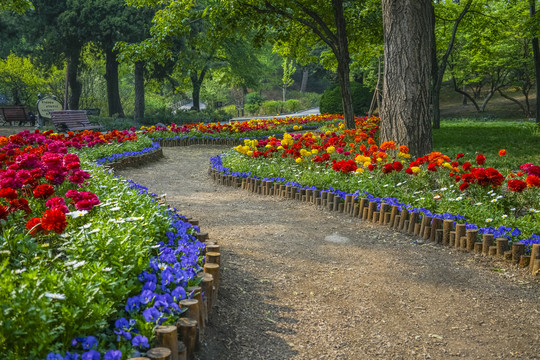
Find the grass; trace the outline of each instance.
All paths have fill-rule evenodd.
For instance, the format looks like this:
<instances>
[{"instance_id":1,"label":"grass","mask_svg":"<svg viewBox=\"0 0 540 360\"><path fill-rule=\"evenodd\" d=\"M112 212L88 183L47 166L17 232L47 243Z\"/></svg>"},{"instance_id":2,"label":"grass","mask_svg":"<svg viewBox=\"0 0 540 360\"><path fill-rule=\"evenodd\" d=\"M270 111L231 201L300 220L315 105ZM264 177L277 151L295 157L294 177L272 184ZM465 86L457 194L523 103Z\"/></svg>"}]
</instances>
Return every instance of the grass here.
<instances>
[{"instance_id":1,"label":"grass","mask_svg":"<svg viewBox=\"0 0 540 360\"><path fill-rule=\"evenodd\" d=\"M463 153L473 160L476 153L483 153L488 159L489 167L504 168L509 166L516 167L524 163L531 162L535 164L540 164L540 129L532 122L507 120L483 121L467 119L460 120L442 120L440 129L433 129L434 150L454 157L457 153ZM507 157L499 157L498 153L499 149L507 149Z\"/></svg>"}]
</instances>

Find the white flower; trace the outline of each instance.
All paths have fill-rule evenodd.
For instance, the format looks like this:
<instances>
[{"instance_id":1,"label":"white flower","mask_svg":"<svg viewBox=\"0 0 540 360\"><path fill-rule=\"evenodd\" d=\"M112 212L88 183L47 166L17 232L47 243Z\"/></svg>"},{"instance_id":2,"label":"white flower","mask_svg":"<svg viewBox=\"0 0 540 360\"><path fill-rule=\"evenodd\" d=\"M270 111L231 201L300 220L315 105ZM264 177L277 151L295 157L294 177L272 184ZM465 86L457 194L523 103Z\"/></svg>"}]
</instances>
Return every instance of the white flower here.
<instances>
[{"instance_id":1,"label":"white flower","mask_svg":"<svg viewBox=\"0 0 540 360\"><path fill-rule=\"evenodd\" d=\"M478 202L473 205L477 206L482 205L482 203L480 202Z\"/></svg>"},{"instance_id":2,"label":"white flower","mask_svg":"<svg viewBox=\"0 0 540 360\"><path fill-rule=\"evenodd\" d=\"M25 268L21 268L23 269L18 269L13 272L16 274L20 274L26 271L27 269Z\"/></svg>"},{"instance_id":3,"label":"white flower","mask_svg":"<svg viewBox=\"0 0 540 360\"><path fill-rule=\"evenodd\" d=\"M383 187L388 187L389 185L390 184L387 184L383 185Z\"/></svg>"},{"instance_id":4,"label":"white flower","mask_svg":"<svg viewBox=\"0 0 540 360\"><path fill-rule=\"evenodd\" d=\"M75 261L66 262L65 265L66 266L71 266L76 264L77 262L77 260L73 260Z\"/></svg>"},{"instance_id":5,"label":"white flower","mask_svg":"<svg viewBox=\"0 0 540 360\"><path fill-rule=\"evenodd\" d=\"M87 214L89 212L85 210L81 210L79 211L75 211L67 213L66 215L70 216L72 218L76 218L81 217Z\"/></svg>"},{"instance_id":6,"label":"white flower","mask_svg":"<svg viewBox=\"0 0 540 360\"><path fill-rule=\"evenodd\" d=\"M73 265L73 269L76 269L84 265L85 263L86 265L86 261L80 261Z\"/></svg>"},{"instance_id":7,"label":"white flower","mask_svg":"<svg viewBox=\"0 0 540 360\"><path fill-rule=\"evenodd\" d=\"M109 210L111 211L117 211L121 209L121 208L117 206L118 207L114 207Z\"/></svg>"},{"instance_id":8,"label":"white flower","mask_svg":"<svg viewBox=\"0 0 540 360\"><path fill-rule=\"evenodd\" d=\"M501 216L503 217L502 218L504 219L508 217L509 216L505 214Z\"/></svg>"},{"instance_id":9,"label":"white flower","mask_svg":"<svg viewBox=\"0 0 540 360\"><path fill-rule=\"evenodd\" d=\"M102 271L107 272L111 271L113 269L110 267L104 267L102 270Z\"/></svg>"},{"instance_id":10,"label":"white flower","mask_svg":"<svg viewBox=\"0 0 540 360\"><path fill-rule=\"evenodd\" d=\"M60 300L64 300L66 299L65 295L57 293L44 292L46 293L44 295L49 298L54 299Z\"/></svg>"},{"instance_id":11,"label":"white flower","mask_svg":"<svg viewBox=\"0 0 540 360\"><path fill-rule=\"evenodd\" d=\"M487 223L489 223L493 221L493 219L491 218L489 218L484 221Z\"/></svg>"},{"instance_id":12,"label":"white flower","mask_svg":"<svg viewBox=\"0 0 540 360\"><path fill-rule=\"evenodd\" d=\"M498 195L495 193L493 193L489 196L493 196L491 197Z\"/></svg>"},{"instance_id":13,"label":"white flower","mask_svg":"<svg viewBox=\"0 0 540 360\"><path fill-rule=\"evenodd\" d=\"M516 209L515 208L511 208L510 211L515 211Z\"/></svg>"},{"instance_id":14,"label":"white flower","mask_svg":"<svg viewBox=\"0 0 540 360\"><path fill-rule=\"evenodd\" d=\"M155 245L150 247L152 248L156 249L154 248L158 248L161 246L159 245Z\"/></svg>"},{"instance_id":15,"label":"white flower","mask_svg":"<svg viewBox=\"0 0 540 360\"><path fill-rule=\"evenodd\" d=\"M8 255L11 254L10 250L2 250L1 252L0 250L0 254L4 254Z\"/></svg>"},{"instance_id":16,"label":"white flower","mask_svg":"<svg viewBox=\"0 0 540 360\"><path fill-rule=\"evenodd\" d=\"M136 221L141 220L144 218L142 217L130 217L125 220L127 221Z\"/></svg>"},{"instance_id":17,"label":"white flower","mask_svg":"<svg viewBox=\"0 0 540 360\"><path fill-rule=\"evenodd\" d=\"M98 228L96 229L94 229L88 232L88 234L91 234L99 232L100 229Z\"/></svg>"},{"instance_id":18,"label":"white flower","mask_svg":"<svg viewBox=\"0 0 540 360\"><path fill-rule=\"evenodd\" d=\"M439 190L443 191L448 190L446 189L448 188L444 187Z\"/></svg>"},{"instance_id":19,"label":"white flower","mask_svg":"<svg viewBox=\"0 0 540 360\"><path fill-rule=\"evenodd\" d=\"M458 201L462 200L462 197L460 196L458 197L454 200Z\"/></svg>"},{"instance_id":20,"label":"white flower","mask_svg":"<svg viewBox=\"0 0 540 360\"><path fill-rule=\"evenodd\" d=\"M158 266L160 270L164 271L167 267L167 264L162 263L161 262Z\"/></svg>"},{"instance_id":21,"label":"white flower","mask_svg":"<svg viewBox=\"0 0 540 360\"><path fill-rule=\"evenodd\" d=\"M440 195L436 195L432 198L436 200L441 199L442 196Z\"/></svg>"},{"instance_id":22,"label":"white flower","mask_svg":"<svg viewBox=\"0 0 540 360\"><path fill-rule=\"evenodd\" d=\"M495 199L493 199L489 202L493 203L496 203L497 201L496 197Z\"/></svg>"},{"instance_id":23,"label":"white flower","mask_svg":"<svg viewBox=\"0 0 540 360\"><path fill-rule=\"evenodd\" d=\"M92 225L93 224L89 223L84 225L80 227L78 228L80 229L87 229L91 227Z\"/></svg>"}]
</instances>

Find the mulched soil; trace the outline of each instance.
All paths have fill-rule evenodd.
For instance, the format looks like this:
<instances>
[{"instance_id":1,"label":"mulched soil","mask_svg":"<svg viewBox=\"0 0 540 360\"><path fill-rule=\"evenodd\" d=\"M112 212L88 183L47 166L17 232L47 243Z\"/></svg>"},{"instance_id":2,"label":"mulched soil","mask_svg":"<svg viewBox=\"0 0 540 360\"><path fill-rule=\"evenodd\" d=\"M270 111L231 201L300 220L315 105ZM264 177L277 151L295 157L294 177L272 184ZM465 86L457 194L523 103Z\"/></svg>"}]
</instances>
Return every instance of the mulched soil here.
<instances>
[{"instance_id":1,"label":"mulched soil","mask_svg":"<svg viewBox=\"0 0 540 360\"><path fill-rule=\"evenodd\" d=\"M540 283L538 279L505 263L433 244L418 242L413 238L390 229L321 209L310 204L255 194L213 183L208 176L208 158L228 149L220 146L191 146L163 149L165 158L139 168L116 171L120 175L148 187L152 193L166 194L167 201L181 213L199 220L203 231L221 246L222 276L218 299L197 356L199 359L540 359Z\"/></svg>"}]
</instances>

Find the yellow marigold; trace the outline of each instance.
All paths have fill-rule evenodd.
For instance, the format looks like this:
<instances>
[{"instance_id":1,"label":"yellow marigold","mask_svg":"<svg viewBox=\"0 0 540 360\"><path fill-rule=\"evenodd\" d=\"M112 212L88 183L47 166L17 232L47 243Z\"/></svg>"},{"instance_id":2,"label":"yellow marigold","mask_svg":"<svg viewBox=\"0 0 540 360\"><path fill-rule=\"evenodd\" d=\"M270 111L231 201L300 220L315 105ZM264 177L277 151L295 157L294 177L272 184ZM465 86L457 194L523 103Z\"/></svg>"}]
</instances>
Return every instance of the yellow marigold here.
<instances>
[{"instance_id":1,"label":"yellow marigold","mask_svg":"<svg viewBox=\"0 0 540 360\"><path fill-rule=\"evenodd\" d=\"M283 150L284 149L283 146L279 146L278 145L277 150Z\"/></svg>"},{"instance_id":2,"label":"yellow marigold","mask_svg":"<svg viewBox=\"0 0 540 360\"><path fill-rule=\"evenodd\" d=\"M411 167L411 171L415 174L419 173L421 170L421 168L419 167Z\"/></svg>"},{"instance_id":3,"label":"yellow marigold","mask_svg":"<svg viewBox=\"0 0 540 360\"><path fill-rule=\"evenodd\" d=\"M304 160L300 157L298 158L296 158L296 163L300 163Z\"/></svg>"},{"instance_id":4,"label":"yellow marigold","mask_svg":"<svg viewBox=\"0 0 540 360\"><path fill-rule=\"evenodd\" d=\"M364 173L365 170L362 168L357 168L356 170L356 174L360 174Z\"/></svg>"},{"instance_id":5,"label":"yellow marigold","mask_svg":"<svg viewBox=\"0 0 540 360\"><path fill-rule=\"evenodd\" d=\"M253 155L253 151L249 151L248 150L247 155L251 157Z\"/></svg>"},{"instance_id":6,"label":"yellow marigold","mask_svg":"<svg viewBox=\"0 0 540 360\"><path fill-rule=\"evenodd\" d=\"M450 163L446 162L445 161L442 165L450 170L452 170L452 165Z\"/></svg>"},{"instance_id":7,"label":"yellow marigold","mask_svg":"<svg viewBox=\"0 0 540 360\"><path fill-rule=\"evenodd\" d=\"M365 161L363 164L364 167L369 167L367 166L371 165L371 158L369 161Z\"/></svg>"},{"instance_id":8,"label":"yellow marigold","mask_svg":"<svg viewBox=\"0 0 540 360\"><path fill-rule=\"evenodd\" d=\"M398 157L405 158L411 158L411 155L407 153L399 152L397 154Z\"/></svg>"},{"instance_id":9,"label":"yellow marigold","mask_svg":"<svg viewBox=\"0 0 540 360\"><path fill-rule=\"evenodd\" d=\"M318 149L313 149L312 148L311 153L316 155L317 153L318 155L319 151Z\"/></svg>"},{"instance_id":10,"label":"yellow marigold","mask_svg":"<svg viewBox=\"0 0 540 360\"><path fill-rule=\"evenodd\" d=\"M371 159L368 157L364 156L360 154L359 154L355 157L355 161L358 163L371 162Z\"/></svg>"},{"instance_id":11,"label":"yellow marigold","mask_svg":"<svg viewBox=\"0 0 540 360\"><path fill-rule=\"evenodd\" d=\"M327 153L329 154L333 154L331 153L335 152L335 147L333 146L331 146L327 148Z\"/></svg>"}]
</instances>

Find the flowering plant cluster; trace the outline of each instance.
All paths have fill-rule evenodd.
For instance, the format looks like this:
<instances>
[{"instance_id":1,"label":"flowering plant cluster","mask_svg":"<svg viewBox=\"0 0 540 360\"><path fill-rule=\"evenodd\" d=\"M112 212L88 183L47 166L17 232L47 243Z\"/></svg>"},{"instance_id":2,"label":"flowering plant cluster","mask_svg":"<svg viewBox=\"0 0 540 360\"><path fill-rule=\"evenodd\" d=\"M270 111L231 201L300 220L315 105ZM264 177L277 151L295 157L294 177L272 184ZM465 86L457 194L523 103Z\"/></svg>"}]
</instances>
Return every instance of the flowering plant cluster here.
<instances>
[{"instance_id":1,"label":"flowering plant cluster","mask_svg":"<svg viewBox=\"0 0 540 360\"><path fill-rule=\"evenodd\" d=\"M227 123L189 124L180 126L175 124L167 126L159 126L141 127L143 133L153 139L165 139L176 138L180 135L197 138L201 137L224 138L241 138L248 134L252 137L261 136L267 136L273 134L281 134L288 130L286 129L297 130L308 127L316 128L323 125L332 124L343 118L341 115L315 115L299 117L292 117L265 119L252 119L248 121Z\"/></svg>"},{"instance_id":2,"label":"flowering plant cluster","mask_svg":"<svg viewBox=\"0 0 540 360\"><path fill-rule=\"evenodd\" d=\"M524 164L514 169L488 167L486 157L481 154L466 155L461 153L451 157L436 151L422 157L412 158L407 147L391 141L378 145L376 139L377 125L364 118L353 131L341 131L342 125L330 129L323 133L285 134L282 139L271 137L261 141L247 140L222 158L224 171L278 181L282 183L296 183L302 187L315 187L320 190L331 191L344 198L346 194L353 194L357 197L367 197L373 201L389 203L428 215L454 219L480 229L479 233L490 232L530 245L540 240L538 233L540 222L539 198L540 192L538 172L540 167L533 164ZM506 150L500 150L499 157L506 157Z\"/></svg>"},{"instance_id":3,"label":"flowering plant cluster","mask_svg":"<svg viewBox=\"0 0 540 360\"><path fill-rule=\"evenodd\" d=\"M86 139L45 132L27 132L1 139L0 160L0 289L0 352L5 359L35 358L60 359L123 359L144 354L154 340L153 330L156 324L171 324L180 312L177 300L193 296L186 292L187 286L197 285L196 273L201 270L201 250L203 246L193 235L197 230L172 210L161 208L146 188L116 178L92 163L83 161L68 149L80 152L106 147L125 150L125 144L148 143L149 139L135 142L119 132L99 135L88 133ZM84 144L77 151L75 144ZM82 155L90 160L96 157Z\"/></svg>"}]
</instances>

